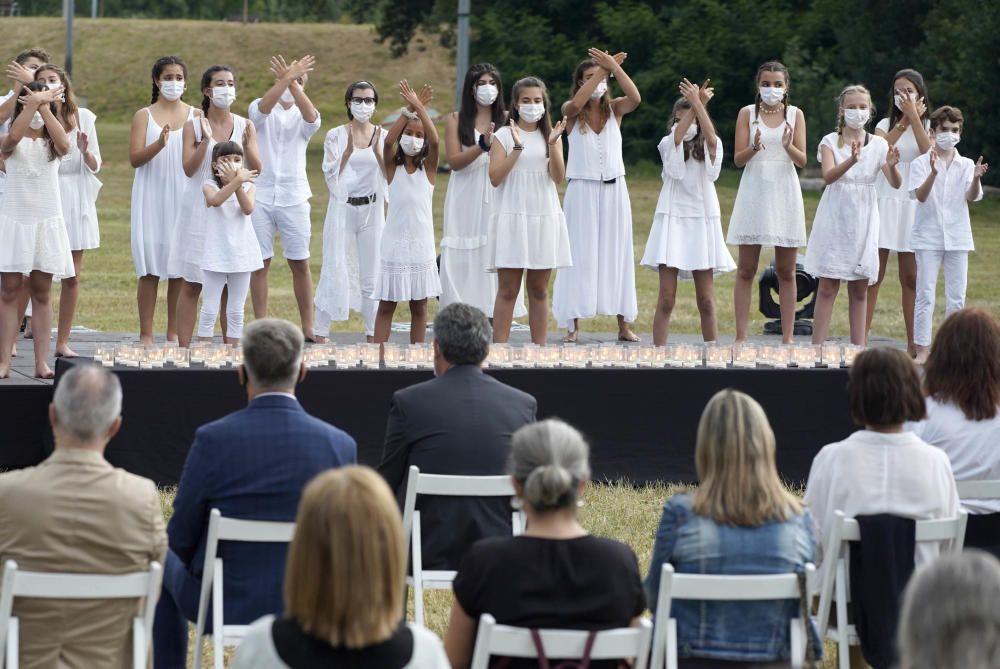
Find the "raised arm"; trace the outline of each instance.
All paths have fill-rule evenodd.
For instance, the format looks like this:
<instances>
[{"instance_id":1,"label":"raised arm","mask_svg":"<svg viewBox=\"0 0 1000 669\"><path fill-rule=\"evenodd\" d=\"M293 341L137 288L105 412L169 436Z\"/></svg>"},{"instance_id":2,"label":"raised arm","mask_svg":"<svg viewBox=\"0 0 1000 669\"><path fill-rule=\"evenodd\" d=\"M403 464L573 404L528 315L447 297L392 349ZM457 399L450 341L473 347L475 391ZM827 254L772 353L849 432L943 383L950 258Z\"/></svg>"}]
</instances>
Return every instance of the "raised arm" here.
<instances>
[{"instance_id":1,"label":"raised arm","mask_svg":"<svg viewBox=\"0 0 1000 669\"><path fill-rule=\"evenodd\" d=\"M150 144L146 144L146 132L151 113L146 110L139 110L133 117L130 134L129 151L129 160L132 168L139 168L151 160L166 146L171 129L169 124L164 125L157 140Z\"/></svg>"},{"instance_id":2,"label":"raised arm","mask_svg":"<svg viewBox=\"0 0 1000 669\"><path fill-rule=\"evenodd\" d=\"M696 118L708 147L709 153L709 162L714 162L717 143L717 135L712 121L707 111L706 105L714 95L714 88L708 87L709 79L700 88L685 78L679 86L681 94L687 99L691 106L692 116ZM675 142L679 144L691 122L684 124L683 117L675 132Z\"/></svg>"},{"instance_id":3,"label":"raised arm","mask_svg":"<svg viewBox=\"0 0 1000 669\"><path fill-rule=\"evenodd\" d=\"M733 162L738 167L744 167L757 152L766 149L761 140L761 132L759 128L755 129L753 140L751 143L749 120L749 109L743 108L739 113L736 126Z\"/></svg>"},{"instance_id":4,"label":"raised arm","mask_svg":"<svg viewBox=\"0 0 1000 669\"><path fill-rule=\"evenodd\" d=\"M204 159L209 145L209 141L212 137L212 130L207 118L201 116L185 122L182 133L182 164L185 175L189 178L196 174ZM200 128L200 140L198 136ZM199 128L194 127L197 123Z\"/></svg>"},{"instance_id":5,"label":"raised arm","mask_svg":"<svg viewBox=\"0 0 1000 669\"><path fill-rule=\"evenodd\" d=\"M981 178L985 175L988 170L989 164L984 162L983 156L980 154L974 168L972 181L966 195L967 201L977 201L981 199L983 195L983 191L981 183Z\"/></svg>"},{"instance_id":6,"label":"raised arm","mask_svg":"<svg viewBox=\"0 0 1000 669\"><path fill-rule=\"evenodd\" d=\"M510 130L513 145L509 154L501 142L495 140L491 146L490 155L489 176L491 184L495 187L499 187L503 182L519 158L523 149L523 145L515 121L510 119L507 126Z\"/></svg>"},{"instance_id":7,"label":"raised arm","mask_svg":"<svg viewBox=\"0 0 1000 669\"><path fill-rule=\"evenodd\" d=\"M263 167L258 144L255 124L249 121L245 126L242 138L242 144L244 152L244 158L248 169L260 173Z\"/></svg>"},{"instance_id":8,"label":"raised arm","mask_svg":"<svg viewBox=\"0 0 1000 669\"><path fill-rule=\"evenodd\" d=\"M821 170L825 185L833 184L858 162L862 146L860 142L852 142L851 147L851 154L847 160L837 165L833 151L829 147L825 145L821 147Z\"/></svg>"},{"instance_id":9,"label":"raised arm","mask_svg":"<svg viewBox=\"0 0 1000 669\"><path fill-rule=\"evenodd\" d=\"M567 122L567 118L562 118L553 128L547 140L548 144L549 161L548 170L552 181L557 184L561 183L565 177L565 161L562 146L562 133L564 132Z\"/></svg>"},{"instance_id":10,"label":"raised arm","mask_svg":"<svg viewBox=\"0 0 1000 669\"><path fill-rule=\"evenodd\" d=\"M898 168L898 164L900 159L900 153L898 148L894 146L889 146L885 162L881 168L884 175L889 183L893 188L898 189L902 183L902 177Z\"/></svg>"},{"instance_id":11,"label":"raised arm","mask_svg":"<svg viewBox=\"0 0 1000 669\"><path fill-rule=\"evenodd\" d=\"M599 62L606 62L612 68L608 71L618 82L625 96L613 99L612 104L615 112L619 119L623 116L635 110L641 103L641 96L637 87L622 66L627 56L627 52L620 52L609 58L606 51ZM599 50L591 49L591 57L595 57Z\"/></svg>"}]
</instances>

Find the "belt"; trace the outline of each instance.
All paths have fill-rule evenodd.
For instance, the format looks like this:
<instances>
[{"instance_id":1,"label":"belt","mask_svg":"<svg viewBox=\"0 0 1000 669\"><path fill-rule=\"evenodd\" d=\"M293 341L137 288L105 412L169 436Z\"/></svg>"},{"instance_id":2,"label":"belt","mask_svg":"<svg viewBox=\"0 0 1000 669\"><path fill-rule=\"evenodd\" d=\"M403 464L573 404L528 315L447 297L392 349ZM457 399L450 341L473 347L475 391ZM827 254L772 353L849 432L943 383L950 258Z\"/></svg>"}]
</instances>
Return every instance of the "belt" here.
<instances>
[{"instance_id":1,"label":"belt","mask_svg":"<svg viewBox=\"0 0 1000 669\"><path fill-rule=\"evenodd\" d=\"M369 204L375 202L377 198L377 194L372 194L368 196L356 197L348 197L346 201L348 205L357 206L361 206Z\"/></svg>"},{"instance_id":2,"label":"belt","mask_svg":"<svg viewBox=\"0 0 1000 669\"><path fill-rule=\"evenodd\" d=\"M603 181L604 184L612 184L616 183L617 179L617 176L616 178L608 179Z\"/></svg>"}]
</instances>

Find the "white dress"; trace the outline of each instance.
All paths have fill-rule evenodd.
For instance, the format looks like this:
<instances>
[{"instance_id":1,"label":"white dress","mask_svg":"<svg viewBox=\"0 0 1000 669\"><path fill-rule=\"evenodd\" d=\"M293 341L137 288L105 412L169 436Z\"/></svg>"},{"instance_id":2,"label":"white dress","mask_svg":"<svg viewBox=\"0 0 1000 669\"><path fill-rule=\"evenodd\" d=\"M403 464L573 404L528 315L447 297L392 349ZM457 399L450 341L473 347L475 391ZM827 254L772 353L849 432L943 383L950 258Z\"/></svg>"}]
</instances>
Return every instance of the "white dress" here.
<instances>
[{"instance_id":1,"label":"white dress","mask_svg":"<svg viewBox=\"0 0 1000 669\"><path fill-rule=\"evenodd\" d=\"M206 180L213 181L211 172L212 152L217 140L210 138L201 164L193 176L186 181L176 219L171 234L168 264L168 277L173 278L182 278L190 283L203 283L202 268L202 258L206 229L206 215L209 209L206 205L202 187ZM248 120L233 113L233 130L229 139L242 146L243 135ZM196 119L193 128L196 141L202 141L202 129L200 120Z\"/></svg>"},{"instance_id":2,"label":"white dress","mask_svg":"<svg viewBox=\"0 0 1000 669\"><path fill-rule=\"evenodd\" d=\"M169 134L166 146L148 162L136 169L131 196L131 246L137 277L150 275L162 278L168 278L168 263L172 230L175 223L185 187L188 180L183 171L182 156L182 132L174 129ZM158 140L162 130L147 107L146 147ZM194 118L193 107L188 114L187 120Z\"/></svg>"},{"instance_id":3,"label":"white dress","mask_svg":"<svg viewBox=\"0 0 1000 669\"><path fill-rule=\"evenodd\" d=\"M545 139L539 130L529 132L518 129L524 147L521 155L495 193L498 202L490 217L487 258L489 272L499 268L554 269L573 265L566 222L559 200L556 186L549 174ZM504 127L494 134L494 139L500 142L508 154L514 149L510 127Z\"/></svg>"},{"instance_id":4,"label":"white dress","mask_svg":"<svg viewBox=\"0 0 1000 669\"><path fill-rule=\"evenodd\" d=\"M911 198L904 185L908 183L910 163L921 154L913 129L908 126L895 145L901 154L898 168L901 174L903 186L899 189L893 189L884 176L880 175L877 181L878 206L880 219L879 248L888 249L895 252L913 252L910 243L916 208L916 200ZM878 130L889 133L889 118L884 118L876 126ZM925 128L930 125L925 121Z\"/></svg>"},{"instance_id":5,"label":"white dress","mask_svg":"<svg viewBox=\"0 0 1000 669\"><path fill-rule=\"evenodd\" d=\"M250 215L243 213L235 192L221 206L207 207L201 221L205 228L201 268L204 271L230 274L255 271L264 267L259 244L253 226ZM210 185L218 190L218 185L212 178L202 181L201 186ZM242 189L249 190L249 184L243 184Z\"/></svg>"},{"instance_id":6,"label":"white dress","mask_svg":"<svg viewBox=\"0 0 1000 669\"><path fill-rule=\"evenodd\" d=\"M444 205L443 236L440 245L440 280L442 288L440 307L456 302L469 304L482 310L488 317L492 317L498 286L497 274L487 272L488 229L490 216L496 197L495 190L489 180L489 153L483 153L462 170L452 170L448 182ZM524 316L527 312L521 293L516 301L514 316ZM477 131L476 136L477 142L482 135Z\"/></svg>"},{"instance_id":7,"label":"white dress","mask_svg":"<svg viewBox=\"0 0 1000 669\"><path fill-rule=\"evenodd\" d=\"M573 260L572 266L559 271L554 282L552 312L560 327L572 329L574 319L592 317L596 315L623 315L626 322L633 322L638 314L635 275L631 204L625 178L621 133L617 118L612 111L601 132L597 133L578 117L568 137L569 151L566 175L569 180L564 199L564 208Z\"/></svg>"},{"instance_id":8,"label":"white dress","mask_svg":"<svg viewBox=\"0 0 1000 669\"><path fill-rule=\"evenodd\" d=\"M381 268L372 297L377 300L395 302L424 299L439 296L441 289L436 262L432 206L434 186L428 181L426 172L420 168L409 174L404 165L397 165L392 180L388 186L390 202L381 244Z\"/></svg>"},{"instance_id":9,"label":"white dress","mask_svg":"<svg viewBox=\"0 0 1000 669\"><path fill-rule=\"evenodd\" d=\"M6 161L6 187L0 213L0 271L27 275L34 271L52 274L54 280L75 276L68 235L64 224L58 178L60 159L50 160L48 142L42 138L34 139L22 138Z\"/></svg>"},{"instance_id":10,"label":"white dress","mask_svg":"<svg viewBox=\"0 0 1000 669\"><path fill-rule=\"evenodd\" d=\"M730 220L726 241L732 245L758 245L788 248L797 248L806 245L806 235L803 199L798 175L790 157L781 142L785 124L770 129L756 114L754 105L749 105L749 138L752 143L758 127L761 132L764 149L755 153L745 165ZM789 106L786 113L786 122L794 129L797 117L797 107Z\"/></svg>"},{"instance_id":11,"label":"white dress","mask_svg":"<svg viewBox=\"0 0 1000 669\"><path fill-rule=\"evenodd\" d=\"M96 129L96 116L88 109L78 108L78 128L69 133L70 152L61 160L59 168L59 179L63 216L69 238L71 251L95 249L100 246L99 226L96 208L96 201L102 184L95 174L100 170L102 159ZM78 136L81 131L88 137L88 151L96 158L97 170L93 170L87 165L77 144Z\"/></svg>"},{"instance_id":12,"label":"white dress","mask_svg":"<svg viewBox=\"0 0 1000 669\"><path fill-rule=\"evenodd\" d=\"M662 176L663 182L641 265L656 270L662 265L678 269L679 279L693 279L693 270L712 270L714 275L735 270L736 265L723 237L720 206L714 183L721 171L723 152L721 138L716 138L715 159L711 161L707 141L704 146L705 160L684 159L684 144L676 145L672 131L661 140L658 146L663 165Z\"/></svg>"},{"instance_id":13,"label":"white dress","mask_svg":"<svg viewBox=\"0 0 1000 669\"><path fill-rule=\"evenodd\" d=\"M835 182L825 187L815 215L807 249L804 265L806 271L816 277L850 281L866 279L870 285L877 280L879 265L878 251L879 215L875 183L887 156L888 144L883 138L869 134L867 145L862 148L859 161ZM817 160L822 161L822 147L826 146L832 151L837 165L849 159L851 154L850 142L839 147L839 135L834 131L823 138L817 151Z\"/></svg>"}]
</instances>

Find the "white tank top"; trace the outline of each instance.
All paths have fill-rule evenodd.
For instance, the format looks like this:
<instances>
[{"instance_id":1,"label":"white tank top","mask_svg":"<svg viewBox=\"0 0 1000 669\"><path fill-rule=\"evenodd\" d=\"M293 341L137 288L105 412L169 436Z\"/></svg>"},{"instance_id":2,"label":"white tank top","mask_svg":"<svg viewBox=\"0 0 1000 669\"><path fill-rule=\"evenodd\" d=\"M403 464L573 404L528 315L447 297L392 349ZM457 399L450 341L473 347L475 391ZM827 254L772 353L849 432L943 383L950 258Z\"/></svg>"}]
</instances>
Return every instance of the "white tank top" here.
<instances>
[{"instance_id":1,"label":"white tank top","mask_svg":"<svg viewBox=\"0 0 1000 669\"><path fill-rule=\"evenodd\" d=\"M376 130L370 144L364 148L359 148L355 146L348 160L341 178L346 197L367 197L380 190L380 169L374 147L375 143L383 140L383 135L381 131ZM349 128L346 134L348 141L353 141Z\"/></svg>"},{"instance_id":2,"label":"white tank top","mask_svg":"<svg viewBox=\"0 0 1000 669\"><path fill-rule=\"evenodd\" d=\"M580 179L604 181L617 178L626 175L622 154L622 139L620 129L613 110L610 115L601 132L597 133L593 128L586 126L581 117L577 117L569 136L569 152L566 170L566 179Z\"/></svg>"}]
</instances>

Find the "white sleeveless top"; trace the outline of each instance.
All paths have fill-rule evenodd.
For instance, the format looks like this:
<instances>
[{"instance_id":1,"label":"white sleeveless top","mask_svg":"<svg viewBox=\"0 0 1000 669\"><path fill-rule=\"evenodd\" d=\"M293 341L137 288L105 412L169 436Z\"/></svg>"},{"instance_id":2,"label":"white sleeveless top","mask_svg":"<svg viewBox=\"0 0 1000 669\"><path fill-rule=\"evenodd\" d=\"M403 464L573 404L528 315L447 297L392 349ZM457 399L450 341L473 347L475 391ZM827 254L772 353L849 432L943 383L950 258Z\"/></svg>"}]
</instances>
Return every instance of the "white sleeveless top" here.
<instances>
[{"instance_id":1,"label":"white sleeveless top","mask_svg":"<svg viewBox=\"0 0 1000 669\"><path fill-rule=\"evenodd\" d=\"M566 169L566 179L583 179L605 181L626 175L622 154L622 138L619 126L613 108L602 130L600 134L583 122L582 115L578 116L568 137L569 153Z\"/></svg>"}]
</instances>

